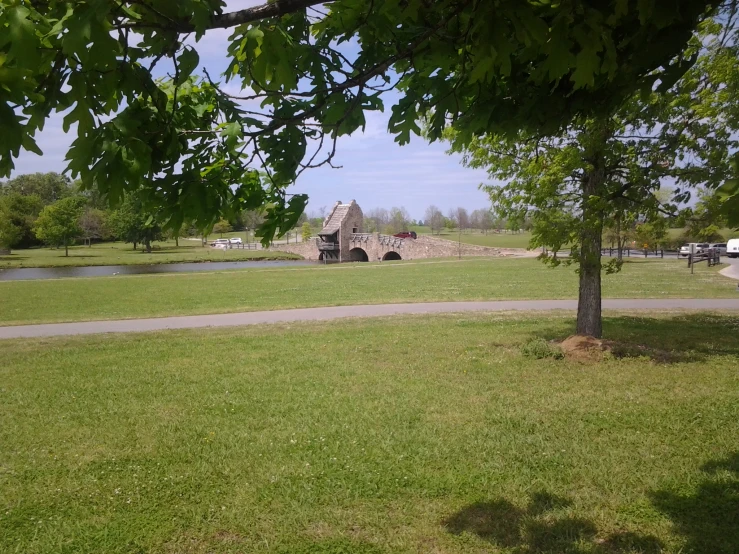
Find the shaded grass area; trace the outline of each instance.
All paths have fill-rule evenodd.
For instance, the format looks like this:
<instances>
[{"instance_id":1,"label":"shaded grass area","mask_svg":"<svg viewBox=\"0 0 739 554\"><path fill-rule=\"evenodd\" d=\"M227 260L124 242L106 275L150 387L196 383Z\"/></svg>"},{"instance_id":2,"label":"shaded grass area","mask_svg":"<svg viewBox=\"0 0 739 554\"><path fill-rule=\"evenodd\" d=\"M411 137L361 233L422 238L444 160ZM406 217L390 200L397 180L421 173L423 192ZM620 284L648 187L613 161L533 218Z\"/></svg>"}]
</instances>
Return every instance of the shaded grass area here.
<instances>
[{"instance_id":1,"label":"shaded grass area","mask_svg":"<svg viewBox=\"0 0 739 554\"><path fill-rule=\"evenodd\" d=\"M549 268L534 259L479 258L457 261L409 262L370 264L350 264L304 268L253 269L231 272L128 276L34 281L0 282L0 322L10 324L165 316L340 305L444 301L514 299L553 299L577 297L577 276L573 268ZM627 261L621 274L604 275L604 296L619 298L716 298L736 296L735 282L718 274L718 268L697 267L694 275L690 274L684 263L676 260L650 261Z\"/></svg>"},{"instance_id":2,"label":"shaded grass area","mask_svg":"<svg viewBox=\"0 0 739 554\"><path fill-rule=\"evenodd\" d=\"M268 259L294 259L299 257L287 253L259 250L231 249L227 250L202 247L199 240L180 239L178 247L174 241L154 243L154 250L150 253L133 249L132 245L119 242L94 244L90 247L84 246L73 246L69 248L69 256L65 258L64 249L36 248L21 250L12 250L10 255L0 256L0 268L25 267L52 267L114 265L159 264L182 262L231 261Z\"/></svg>"},{"instance_id":3,"label":"shaded grass area","mask_svg":"<svg viewBox=\"0 0 739 554\"><path fill-rule=\"evenodd\" d=\"M79 552L452 553L659 553L729 554L739 550L739 456L739 381L736 373L738 317L705 314L646 318L606 317L605 334L614 341L637 341L643 350L675 351L672 363L657 363L648 356L611 358L596 366L522 356L521 346L533 337L562 339L573 325L571 317L478 315L395 318L255 328L0 342L0 395L0 550L33 553Z\"/></svg>"}]
</instances>

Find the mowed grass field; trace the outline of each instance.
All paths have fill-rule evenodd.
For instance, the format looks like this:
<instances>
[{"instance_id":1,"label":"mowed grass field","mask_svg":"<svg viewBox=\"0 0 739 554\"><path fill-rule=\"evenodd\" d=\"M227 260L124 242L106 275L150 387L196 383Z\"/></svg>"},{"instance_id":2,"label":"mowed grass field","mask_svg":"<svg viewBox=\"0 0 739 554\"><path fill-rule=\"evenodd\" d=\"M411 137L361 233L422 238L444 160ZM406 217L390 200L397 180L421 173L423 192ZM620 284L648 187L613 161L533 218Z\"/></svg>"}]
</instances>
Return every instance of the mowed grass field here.
<instances>
[{"instance_id":1,"label":"mowed grass field","mask_svg":"<svg viewBox=\"0 0 739 554\"><path fill-rule=\"evenodd\" d=\"M293 268L251 269L228 272L99 277L95 278L0 282L0 324L10 324L130 318L282 309L304 307L413 302L512 299L556 299L577 297L578 278L573 267L548 268L535 259L471 258L470 259L364 264L349 264ZM697 266L694 275L690 274L685 262L673 260L626 261L621 273L603 276L605 298L736 298L736 282L720 275L717 267Z\"/></svg>"},{"instance_id":2,"label":"mowed grass field","mask_svg":"<svg viewBox=\"0 0 739 554\"><path fill-rule=\"evenodd\" d=\"M687 314L649 318L610 315L604 322L607 337L640 346L637 357L609 357L599 364L524 357L520 346L531 337L562 339L573 326L573 318L543 314L533 317L476 314L382 319L268 327L0 342L0 551L29 553L178 553L383 554L410 553L731 554L739 551L739 383L737 372L739 318L733 316Z\"/></svg>"},{"instance_id":3,"label":"mowed grass field","mask_svg":"<svg viewBox=\"0 0 739 554\"><path fill-rule=\"evenodd\" d=\"M0 255L0 268L27 267L52 267L114 265L159 264L182 262L231 261L267 259L297 259L295 255L273 251L237 249L217 249L201 246L200 240L190 240L182 238L179 242L179 246L175 246L175 241L158 242L153 244L154 250L150 253L144 252L140 247L134 251L132 245L119 242L94 244L90 247L84 246L70 246L68 258L64 254L64 249L36 248L21 250L12 250L10 255ZM240 236L233 232L232 236ZM240 233L242 239L245 233Z\"/></svg>"},{"instance_id":4,"label":"mowed grass field","mask_svg":"<svg viewBox=\"0 0 739 554\"><path fill-rule=\"evenodd\" d=\"M531 236L530 232L522 232L518 233L504 232L499 233L491 232L485 234L475 231L465 232L461 234L453 231L442 231L438 234L435 233L431 234L430 230L426 233L430 236L453 241L460 241L464 244L470 244L482 246L505 248L519 248L528 249Z\"/></svg>"},{"instance_id":5,"label":"mowed grass field","mask_svg":"<svg viewBox=\"0 0 739 554\"><path fill-rule=\"evenodd\" d=\"M527 231L516 233L506 231L498 233L491 231L485 234L475 230L466 231L460 235L460 234L454 231L443 230L440 234L431 234L430 228L421 226L416 226L412 229L419 233L421 233L444 239L455 241L459 240L463 243L484 246L504 248L521 248L528 249L531 238L531 233ZM726 228L720 230L720 232L726 239L739 237L739 231ZM669 229L669 236L676 239L684 233L684 229ZM608 246L607 241L604 241L604 247Z\"/></svg>"}]
</instances>

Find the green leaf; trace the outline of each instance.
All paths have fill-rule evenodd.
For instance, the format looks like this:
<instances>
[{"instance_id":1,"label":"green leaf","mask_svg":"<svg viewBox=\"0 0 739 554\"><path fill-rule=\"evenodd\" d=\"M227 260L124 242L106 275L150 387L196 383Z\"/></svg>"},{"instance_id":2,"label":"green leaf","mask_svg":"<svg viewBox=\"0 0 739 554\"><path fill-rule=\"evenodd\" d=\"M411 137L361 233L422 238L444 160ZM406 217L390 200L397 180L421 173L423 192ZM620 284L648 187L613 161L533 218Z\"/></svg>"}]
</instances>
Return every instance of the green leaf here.
<instances>
[{"instance_id":1,"label":"green leaf","mask_svg":"<svg viewBox=\"0 0 739 554\"><path fill-rule=\"evenodd\" d=\"M27 8L20 6L7 8L8 29L11 41L10 42L9 56L17 60L20 66L32 67L39 62L38 45L38 41L33 22L27 17L31 14Z\"/></svg>"},{"instance_id":2,"label":"green leaf","mask_svg":"<svg viewBox=\"0 0 739 554\"><path fill-rule=\"evenodd\" d=\"M571 78L575 85L575 89L579 89L588 86L594 86L595 82L595 75L598 71L600 67L600 58L597 52L592 48L584 48L576 57L576 66Z\"/></svg>"},{"instance_id":3,"label":"green leaf","mask_svg":"<svg viewBox=\"0 0 739 554\"><path fill-rule=\"evenodd\" d=\"M199 56L196 50L190 47L185 47L185 48L178 58L178 75L177 84L179 85L183 83L187 80L198 65L199 61Z\"/></svg>"}]
</instances>

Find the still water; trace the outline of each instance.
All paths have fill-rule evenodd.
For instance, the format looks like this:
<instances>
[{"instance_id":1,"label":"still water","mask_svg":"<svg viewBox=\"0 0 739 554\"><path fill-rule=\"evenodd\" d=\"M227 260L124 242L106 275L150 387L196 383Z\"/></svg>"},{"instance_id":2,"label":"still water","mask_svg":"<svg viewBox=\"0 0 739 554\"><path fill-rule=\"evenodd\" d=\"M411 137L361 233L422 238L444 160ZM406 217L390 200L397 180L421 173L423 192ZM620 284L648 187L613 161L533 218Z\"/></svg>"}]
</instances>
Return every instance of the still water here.
<instances>
[{"instance_id":1,"label":"still water","mask_svg":"<svg viewBox=\"0 0 739 554\"><path fill-rule=\"evenodd\" d=\"M195 263L151 264L78 267L32 268L16 268L0 269L0 281L65 278L74 277L91 277L104 276L169 273L228 270L250 268L264 268L312 265L317 263L300 260L278 260L274 261L209 262Z\"/></svg>"}]
</instances>

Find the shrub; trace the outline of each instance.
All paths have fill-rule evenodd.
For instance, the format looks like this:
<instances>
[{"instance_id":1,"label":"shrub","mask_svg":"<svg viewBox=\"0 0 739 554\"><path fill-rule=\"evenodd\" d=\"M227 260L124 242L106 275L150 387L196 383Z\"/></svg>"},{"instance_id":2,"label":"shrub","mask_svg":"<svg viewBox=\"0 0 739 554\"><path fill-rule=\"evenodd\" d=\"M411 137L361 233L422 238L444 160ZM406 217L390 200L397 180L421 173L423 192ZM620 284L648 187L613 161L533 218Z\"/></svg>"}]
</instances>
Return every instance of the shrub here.
<instances>
[{"instance_id":1,"label":"shrub","mask_svg":"<svg viewBox=\"0 0 739 554\"><path fill-rule=\"evenodd\" d=\"M521 348L521 351L524 356L539 359L551 358L554 359L561 359L564 357L562 351L558 346L554 345L543 339L539 338L533 338L524 343Z\"/></svg>"}]
</instances>

